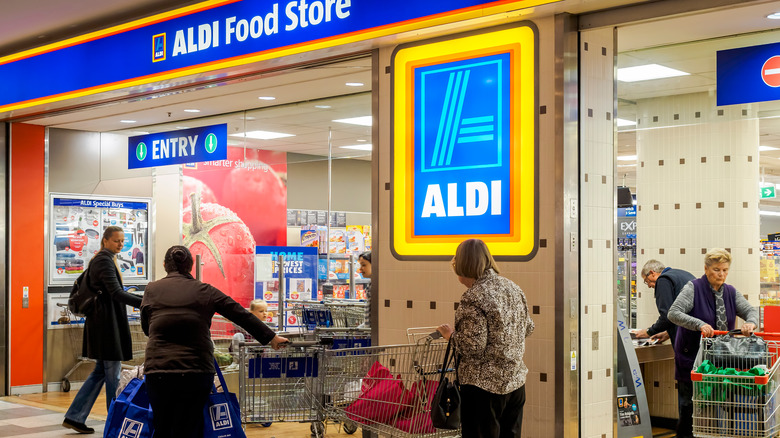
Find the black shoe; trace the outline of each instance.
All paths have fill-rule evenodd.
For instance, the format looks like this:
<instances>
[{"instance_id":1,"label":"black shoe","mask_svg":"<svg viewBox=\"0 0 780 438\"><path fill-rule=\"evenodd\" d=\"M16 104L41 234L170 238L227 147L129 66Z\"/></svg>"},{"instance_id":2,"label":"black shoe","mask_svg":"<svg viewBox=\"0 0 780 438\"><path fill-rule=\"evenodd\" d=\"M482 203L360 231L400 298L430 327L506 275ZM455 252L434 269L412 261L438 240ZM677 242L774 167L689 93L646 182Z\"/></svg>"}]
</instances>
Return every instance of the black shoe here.
<instances>
[{"instance_id":1,"label":"black shoe","mask_svg":"<svg viewBox=\"0 0 780 438\"><path fill-rule=\"evenodd\" d=\"M63 427L69 428L74 430L82 434L91 434L96 431L92 428L85 425L85 424L70 420L65 418L62 424Z\"/></svg>"}]
</instances>

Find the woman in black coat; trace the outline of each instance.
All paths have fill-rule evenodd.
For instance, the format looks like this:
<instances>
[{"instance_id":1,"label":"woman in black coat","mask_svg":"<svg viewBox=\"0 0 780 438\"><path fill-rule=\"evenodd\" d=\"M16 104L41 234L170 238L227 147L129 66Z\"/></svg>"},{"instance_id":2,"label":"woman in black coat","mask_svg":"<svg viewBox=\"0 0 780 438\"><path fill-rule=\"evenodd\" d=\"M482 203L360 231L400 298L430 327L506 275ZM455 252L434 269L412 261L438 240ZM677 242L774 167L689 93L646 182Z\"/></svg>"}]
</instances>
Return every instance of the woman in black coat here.
<instances>
[{"instance_id":1,"label":"woman in black coat","mask_svg":"<svg viewBox=\"0 0 780 438\"><path fill-rule=\"evenodd\" d=\"M140 307L142 298L124 291L120 273L115 262L115 257L124 247L124 232L119 226L111 226L106 228L101 241L101 249L90 261L88 271L88 284L90 289L99 293L94 311L85 318L82 356L96 360L95 368L86 380L71 404L65 416L63 426L81 433L94 433L94 429L84 424L105 382L107 408L115 397L120 378L121 362L132 359L132 341L125 306Z\"/></svg>"}]
</instances>

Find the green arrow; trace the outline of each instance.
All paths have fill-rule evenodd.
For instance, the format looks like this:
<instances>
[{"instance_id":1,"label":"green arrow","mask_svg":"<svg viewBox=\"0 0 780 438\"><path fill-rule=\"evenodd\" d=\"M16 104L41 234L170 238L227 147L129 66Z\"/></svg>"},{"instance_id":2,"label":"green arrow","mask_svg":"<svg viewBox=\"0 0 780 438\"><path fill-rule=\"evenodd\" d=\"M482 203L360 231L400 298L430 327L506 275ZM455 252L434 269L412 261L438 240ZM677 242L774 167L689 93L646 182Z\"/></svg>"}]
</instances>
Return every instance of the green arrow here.
<instances>
[{"instance_id":1,"label":"green arrow","mask_svg":"<svg viewBox=\"0 0 780 438\"><path fill-rule=\"evenodd\" d=\"M205 139L205 146L206 150L208 153L212 153L216 150L217 146L217 138L215 134L211 133L210 132Z\"/></svg>"},{"instance_id":2,"label":"green arrow","mask_svg":"<svg viewBox=\"0 0 780 438\"><path fill-rule=\"evenodd\" d=\"M147 154L147 148L144 142L142 142L137 145L136 152L136 156L139 161L143 161L145 158Z\"/></svg>"}]
</instances>

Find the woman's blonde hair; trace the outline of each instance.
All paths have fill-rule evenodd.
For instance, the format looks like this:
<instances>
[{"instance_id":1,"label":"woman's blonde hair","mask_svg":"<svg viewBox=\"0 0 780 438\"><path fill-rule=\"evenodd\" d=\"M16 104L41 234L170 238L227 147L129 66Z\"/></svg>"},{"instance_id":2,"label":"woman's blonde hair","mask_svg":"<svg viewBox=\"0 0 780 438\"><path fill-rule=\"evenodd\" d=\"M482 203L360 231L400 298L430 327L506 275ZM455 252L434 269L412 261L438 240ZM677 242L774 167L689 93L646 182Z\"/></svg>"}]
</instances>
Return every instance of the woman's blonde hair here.
<instances>
[{"instance_id":1,"label":"woman's blonde hair","mask_svg":"<svg viewBox=\"0 0 780 438\"><path fill-rule=\"evenodd\" d=\"M707 252L704 259L706 267L712 266L716 264L725 263L731 264L732 260L731 255L728 251L723 248L714 248Z\"/></svg>"},{"instance_id":2,"label":"woman's blonde hair","mask_svg":"<svg viewBox=\"0 0 780 438\"><path fill-rule=\"evenodd\" d=\"M466 278L477 279L481 278L488 269L493 269L496 273L500 272L486 244L481 239L469 239L460 243L456 250L455 256L453 260L453 269L457 275Z\"/></svg>"}]
</instances>

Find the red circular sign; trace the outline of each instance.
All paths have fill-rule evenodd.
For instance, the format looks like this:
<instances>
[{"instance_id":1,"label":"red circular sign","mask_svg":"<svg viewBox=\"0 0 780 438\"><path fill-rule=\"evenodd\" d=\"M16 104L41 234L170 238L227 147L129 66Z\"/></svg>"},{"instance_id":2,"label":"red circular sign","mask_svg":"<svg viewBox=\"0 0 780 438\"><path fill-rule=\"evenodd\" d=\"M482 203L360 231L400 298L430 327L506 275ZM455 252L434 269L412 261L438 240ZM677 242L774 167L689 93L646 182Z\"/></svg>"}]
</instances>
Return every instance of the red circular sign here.
<instances>
[{"instance_id":1,"label":"red circular sign","mask_svg":"<svg viewBox=\"0 0 780 438\"><path fill-rule=\"evenodd\" d=\"M773 56L766 61L762 67L761 73L763 81L770 87L780 87L780 56Z\"/></svg>"},{"instance_id":2,"label":"red circular sign","mask_svg":"<svg viewBox=\"0 0 780 438\"><path fill-rule=\"evenodd\" d=\"M295 315L290 315L288 318L288 323L291 324L295 324L297 321L297 319Z\"/></svg>"}]
</instances>

